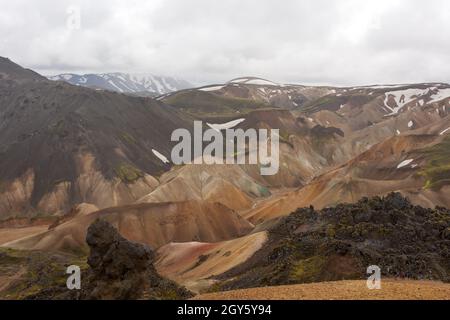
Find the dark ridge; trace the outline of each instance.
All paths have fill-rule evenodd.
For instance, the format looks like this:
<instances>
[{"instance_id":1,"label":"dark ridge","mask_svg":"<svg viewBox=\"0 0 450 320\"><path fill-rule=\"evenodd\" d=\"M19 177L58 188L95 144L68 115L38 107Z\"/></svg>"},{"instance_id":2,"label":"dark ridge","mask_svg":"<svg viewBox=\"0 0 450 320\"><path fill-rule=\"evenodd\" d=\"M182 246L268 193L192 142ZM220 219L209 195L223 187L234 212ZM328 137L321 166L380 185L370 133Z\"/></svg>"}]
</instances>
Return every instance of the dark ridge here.
<instances>
[{"instance_id":1,"label":"dark ridge","mask_svg":"<svg viewBox=\"0 0 450 320\"><path fill-rule=\"evenodd\" d=\"M315 125L311 130L311 133L314 135L321 137L333 137L334 134L344 137L344 133L341 129L333 127L324 127L319 125Z\"/></svg>"},{"instance_id":2,"label":"dark ridge","mask_svg":"<svg viewBox=\"0 0 450 320\"><path fill-rule=\"evenodd\" d=\"M13 80L17 81L24 80L37 80L46 81L46 78L31 70L23 68L9 59L4 57L0 57L0 80Z\"/></svg>"},{"instance_id":3,"label":"dark ridge","mask_svg":"<svg viewBox=\"0 0 450 320\"><path fill-rule=\"evenodd\" d=\"M85 286L82 291L79 298L92 300L105 299L111 300L138 299L180 299L189 298L193 295L183 287L179 286L174 282L160 276L156 271L153 265L154 259L154 251L145 245L131 242L123 238L111 224L103 220L97 220L88 228L86 240L90 248L90 254L87 262L90 267Z\"/></svg>"},{"instance_id":4,"label":"dark ridge","mask_svg":"<svg viewBox=\"0 0 450 320\"><path fill-rule=\"evenodd\" d=\"M0 192L13 181L31 169L35 175L34 187L30 203L21 208L9 208L8 212L16 211L27 214L50 191L59 183L64 182L74 183L80 175L80 168L76 164L76 157L83 153L90 153L95 159L95 168L108 179L118 177L127 183L132 183L144 174L158 175L171 167L153 155L152 148L169 157L173 145L170 141L172 131L178 128L191 128L191 123L183 119L176 110L150 98L132 97L112 92L100 91L47 80L33 72L22 68L3 57L0 61L0 75L8 75L0 79ZM69 191L70 197L67 210L82 199L79 190L73 188Z\"/></svg>"}]
</instances>

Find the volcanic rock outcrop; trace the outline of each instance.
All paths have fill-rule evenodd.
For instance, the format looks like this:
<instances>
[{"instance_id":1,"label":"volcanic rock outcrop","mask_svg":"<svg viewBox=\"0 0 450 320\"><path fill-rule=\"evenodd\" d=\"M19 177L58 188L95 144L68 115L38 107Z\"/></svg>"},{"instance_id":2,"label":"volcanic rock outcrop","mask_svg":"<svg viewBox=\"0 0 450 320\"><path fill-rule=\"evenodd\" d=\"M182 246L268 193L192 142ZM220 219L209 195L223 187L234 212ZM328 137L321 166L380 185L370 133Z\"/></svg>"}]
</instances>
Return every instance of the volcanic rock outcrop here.
<instances>
[{"instance_id":1,"label":"volcanic rock outcrop","mask_svg":"<svg viewBox=\"0 0 450 320\"><path fill-rule=\"evenodd\" d=\"M299 209L287 217L281 218L268 229L269 239L265 245L243 264L232 269L219 277L224 281L218 288L227 289L353 279L367 279L367 268L372 265L380 266L383 277L418 279L432 279L446 282L450 281L450 210L439 207L429 209L412 205L409 200L398 193L392 193L385 197L364 198L354 204L342 204L317 211L312 207Z\"/></svg>"},{"instance_id":2,"label":"volcanic rock outcrop","mask_svg":"<svg viewBox=\"0 0 450 320\"><path fill-rule=\"evenodd\" d=\"M153 267L154 252L147 246L131 242L123 238L111 224L103 220L97 220L89 227L86 239L91 251L88 260L90 268L87 282L81 295L81 299L181 299L191 297L190 292L171 281L159 276Z\"/></svg>"}]
</instances>

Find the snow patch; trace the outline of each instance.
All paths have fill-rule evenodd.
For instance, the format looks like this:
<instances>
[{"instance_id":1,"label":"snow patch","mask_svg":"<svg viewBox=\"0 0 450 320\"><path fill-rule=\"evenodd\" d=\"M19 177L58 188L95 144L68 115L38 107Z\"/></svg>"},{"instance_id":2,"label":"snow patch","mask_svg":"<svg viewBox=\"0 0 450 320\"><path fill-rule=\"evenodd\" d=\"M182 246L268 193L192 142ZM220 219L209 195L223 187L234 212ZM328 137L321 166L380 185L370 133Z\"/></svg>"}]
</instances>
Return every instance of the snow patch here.
<instances>
[{"instance_id":1,"label":"snow patch","mask_svg":"<svg viewBox=\"0 0 450 320\"><path fill-rule=\"evenodd\" d=\"M428 92L428 89L425 90L421 89L405 89L407 90L402 90L387 92L385 94L385 99L384 103L385 107L389 109L392 112L388 115L394 115L398 113L405 105L425 94ZM388 105L389 97L393 96L397 106L393 108Z\"/></svg>"},{"instance_id":2,"label":"snow patch","mask_svg":"<svg viewBox=\"0 0 450 320\"><path fill-rule=\"evenodd\" d=\"M406 160L400 163L397 167L397 169L403 168L404 167L410 164L415 160L413 159L410 159Z\"/></svg>"},{"instance_id":3,"label":"snow patch","mask_svg":"<svg viewBox=\"0 0 450 320\"><path fill-rule=\"evenodd\" d=\"M450 131L450 127L446 129L441 132L440 135L443 135L449 131Z\"/></svg>"},{"instance_id":4,"label":"snow patch","mask_svg":"<svg viewBox=\"0 0 450 320\"><path fill-rule=\"evenodd\" d=\"M427 103L433 103L438 102L450 97L450 88L446 89L439 89L437 94L433 94L432 96L432 100Z\"/></svg>"},{"instance_id":5,"label":"snow patch","mask_svg":"<svg viewBox=\"0 0 450 320\"><path fill-rule=\"evenodd\" d=\"M404 85L380 85L366 86L358 87L356 88L373 89L386 89L399 88L407 86L407 85L402 84Z\"/></svg>"},{"instance_id":6,"label":"snow patch","mask_svg":"<svg viewBox=\"0 0 450 320\"><path fill-rule=\"evenodd\" d=\"M157 157L164 163L170 163L168 159L162 154L156 150L154 149L152 149L153 154Z\"/></svg>"},{"instance_id":7,"label":"snow patch","mask_svg":"<svg viewBox=\"0 0 450 320\"><path fill-rule=\"evenodd\" d=\"M213 129L217 131L223 130L230 129L245 121L245 118L240 118L226 123L220 124L213 124L207 123L208 126Z\"/></svg>"},{"instance_id":8,"label":"snow patch","mask_svg":"<svg viewBox=\"0 0 450 320\"><path fill-rule=\"evenodd\" d=\"M222 85L220 86L216 86L201 88L197 90L208 92L210 91L214 91L221 90L224 86Z\"/></svg>"},{"instance_id":9,"label":"snow patch","mask_svg":"<svg viewBox=\"0 0 450 320\"><path fill-rule=\"evenodd\" d=\"M422 105L419 101L424 100L424 95L430 95L431 100L427 103L433 103L441 101L445 99L450 98L450 88L444 89L439 89L436 87L430 87L426 89L411 89L392 91L385 93L385 98L384 105L392 112L387 116L397 114L405 105L418 98L419 107L425 105L425 101L422 101ZM388 105L388 103L390 96L393 96L397 106L393 108Z\"/></svg>"}]
</instances>

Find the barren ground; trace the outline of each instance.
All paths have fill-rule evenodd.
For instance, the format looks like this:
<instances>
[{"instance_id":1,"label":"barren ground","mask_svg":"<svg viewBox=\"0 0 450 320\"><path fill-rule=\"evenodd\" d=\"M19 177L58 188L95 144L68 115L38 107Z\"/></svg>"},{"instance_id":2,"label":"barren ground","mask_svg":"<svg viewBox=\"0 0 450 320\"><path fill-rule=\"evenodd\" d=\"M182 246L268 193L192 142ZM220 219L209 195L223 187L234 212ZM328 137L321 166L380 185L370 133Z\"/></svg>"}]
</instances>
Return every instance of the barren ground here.
<instances>
[{"instance_id":1,"label":"barren ground","mask_svg":"<svg viewBox=\"0 0 450 320\"><path fill-rule=\"evenodd\" d=\"M17 228L0 228L0 245L16 240L43 232L47 230L49 226L47 225L39 225L41 226L36 226Z\"/></svg>"},{"instance_id":2,"label":"barren ground","mask_svg":"<svg viewBox=\"0 0 450 320\"><path fill-rule=\"evenodd\" d=\"M329 282L306 284L255 288L214 293L198 295L193 299L202 300L392 300L450 300L450 284L446 284L441 282L387 279L381 282L381 290L369 290L366 285L366 281L361 280Z\"/></svg>"}]
</instances>

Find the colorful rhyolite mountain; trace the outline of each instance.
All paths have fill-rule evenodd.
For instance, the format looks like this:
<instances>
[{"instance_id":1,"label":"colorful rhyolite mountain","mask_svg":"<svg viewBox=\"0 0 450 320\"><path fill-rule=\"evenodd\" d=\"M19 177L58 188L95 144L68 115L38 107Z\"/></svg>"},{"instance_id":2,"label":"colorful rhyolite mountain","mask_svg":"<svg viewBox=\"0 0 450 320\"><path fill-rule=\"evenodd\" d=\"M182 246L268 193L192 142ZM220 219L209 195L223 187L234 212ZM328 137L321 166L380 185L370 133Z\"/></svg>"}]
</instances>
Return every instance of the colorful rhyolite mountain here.
<instances>
[{"instance_id":1,"label":"colorful rhyolite mountain","mask_svg":"<svg viewBox=\"0 0 450 320\"><path fill-rule=\"evenodd\" d=\"M390 270L389 276L434 279L448 281L449 211L438 207L450 207L450 85L444 83L370 86L341 88L280 84L254 77L238 78L225 83L167 93L156 89L155 93L166 93L155 99L119 94L117 88L86 88L72 75L76 85L49 80L4 58L0 60L0 244L11 249L5 259L10 259L11 254L20 258L29 250L46 253L41 256L67 263L67 258L51 256L54 250L84 259L88 248L85 239L89 225L98 218L110 221L124 237L153 247L156 251L155 266L160 273L195 291L343 279L360 279L371 257ZM260 176L260 165L194 165L172 166L170 135L175 128L193 129L193 120L202 120L206 127L263 128L280 130L280 170L275 176ZM435 266L428 271L422 268L423 264ZM402 255L406 256L406 265L402 265ZM398 193L382 199L393 191Z\"/></svg>"}]
</instances>

